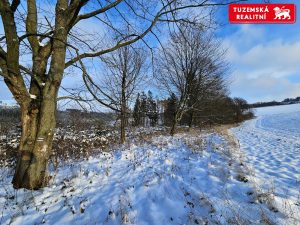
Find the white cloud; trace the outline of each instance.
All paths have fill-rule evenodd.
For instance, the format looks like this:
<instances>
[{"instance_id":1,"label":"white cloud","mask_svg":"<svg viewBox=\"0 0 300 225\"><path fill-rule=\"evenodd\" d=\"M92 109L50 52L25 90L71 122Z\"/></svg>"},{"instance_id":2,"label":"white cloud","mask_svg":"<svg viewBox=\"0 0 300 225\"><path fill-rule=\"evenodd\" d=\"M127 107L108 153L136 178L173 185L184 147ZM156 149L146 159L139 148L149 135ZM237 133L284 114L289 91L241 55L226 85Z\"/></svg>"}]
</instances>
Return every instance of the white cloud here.
<instances>
[{"instance_id":1,"label":"white cloud","mask_svg":"<svg viewBox=\"0 0 300 225\"><path fill-rule=\"evenodd\" d=\"M237 50L236 48L239 47L238 50L242 51L243 49L247 49L255 44L260 42L265 36L265 30L261 27L251 25L247 24L243 24L239 25L239 30L233 33L228 36L223 40L224 46L228 48L231 52L233 50Z\"/></svg>"},{"instance_id":2,"label":"white cloud","mask_svg":"<svg viewBox=\"0 0 300 225\"><path fill-rule=\"evenodd\" d=\"M231 85L231 91L233 96L238 96L243 97L252 102L257 101L282 100L283 98L300 96L300 84L289 81L288 77L297 74L300 76L300 65L299 61L300 43L300 39L296 41L292 42L283 39L283 35L273 40L268 40L268 33L261 27L255 27L255 25L247 25L241 26L238 31L228 36L224 40L224 46L228 48L228 59L233 67L233 81Z\"/></svg>"},{"instance_id":3,"label":"white cloud","mask_svg":"<svg viewBox=\"0 0 300 225\"><path fill-rule=\"evenodd\" d=\"M273 72L274 76L280 77L289 75L295 72L300 71L299 57L300 49L300 42L290 43L285 43L281 40L273 41L266 45L257 45L252 48L244 54L238 54L234 60L244 66L255 68L255 70L267 70Z\"/></svg>"},{"instance_id":4,"label":"white cloud","mask_svg":"<svg viewBox=\"0 0 300 225\"><path fill-rule=\"evenodd\" d=\"M252 78L246 73L239 73L238 75L234 74L235 78L231 85L231 91L233 96L239 96L246 97L248 101L253 102L263 101L282 100L289 97L293 97L300 96L300 83L293 83L285 78L277 78L270 75L266 74L253 78Z\"/></svg>"}]
</instances>

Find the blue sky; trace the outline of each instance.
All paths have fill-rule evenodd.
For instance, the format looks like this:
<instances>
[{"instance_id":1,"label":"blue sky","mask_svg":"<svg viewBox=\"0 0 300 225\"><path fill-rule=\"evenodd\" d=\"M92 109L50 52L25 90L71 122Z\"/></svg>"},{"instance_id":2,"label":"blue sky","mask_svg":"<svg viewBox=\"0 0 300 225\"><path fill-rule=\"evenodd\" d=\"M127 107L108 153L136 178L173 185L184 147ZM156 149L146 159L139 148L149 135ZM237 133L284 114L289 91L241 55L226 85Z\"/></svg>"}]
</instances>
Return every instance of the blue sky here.
<instances>
[{"instance_id":1,"label":"blue sky","mask_svg":"<svg viewBox=\"0 0 300 225\"><path fill-rule=\"evenodd\" d=\"M283 100L283 98L300 96L300 62L299 58L300 52L300 36L299 13L297 15L296 24L229 24L228 22L218 31L218 35L222 40L225 46L228 50L228 60L232 67L231 82L230 86L231 96L237 96L242 97L251 102L277 100ZM277 1L279 0L270 2L275 3L296 3L298 13L300 5L298 0L293 0ZM223 7L221 11L221 18L227 17L227 7ZM252 2L263 2L261 1L249 1Z\"/></svg>"},{"instance_id":2,"label":"blue sky","mask_svg":"<svg viewBox=\"0 0 300 225\"><path fill-rule=\"evenodd\" d=\"M277 100L283 100L284 98L300 96L300 35L299 12L298 8L300 7L299 1L295 0L288 0L282 1L276 0L271 3L297 3L297 19L295 24L228 24L227 6L219 8L219 18L223 24L217 31L217 35L221 40L225 48L228 49L227 59L232 66L229 87L231 96L243 97L250 102ZM0 100L12 100L12 97L0 77ZM73 77L64 81L69 87L78 83L80 77ZM259 2L264 1L250 1L248 3ZM0 31L3 30L1 22Z\"/></svg>"}]
</instances>

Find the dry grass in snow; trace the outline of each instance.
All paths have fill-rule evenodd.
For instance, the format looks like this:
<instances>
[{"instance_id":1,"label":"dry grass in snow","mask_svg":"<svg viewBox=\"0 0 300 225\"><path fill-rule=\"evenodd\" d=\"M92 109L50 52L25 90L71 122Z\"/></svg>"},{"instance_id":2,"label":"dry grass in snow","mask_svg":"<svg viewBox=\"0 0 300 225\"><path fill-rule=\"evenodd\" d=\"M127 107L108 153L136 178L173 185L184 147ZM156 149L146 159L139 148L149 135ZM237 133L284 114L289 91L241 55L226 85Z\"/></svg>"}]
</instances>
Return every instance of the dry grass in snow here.
<instances>
[{"instance_id":1,"label":"dry grass in snow","mask_svg":"<svg viewBox=\"0 0 300 225\"><path fill-rule=\"evenodd\" d=\"M111 152L104 152L85 161L81 161L60 167L56 171L52 170L52 180L48 187L38 191L13 190L11 183L12 170L1 167L0 208L0 224L129 224L275 224L285 219L284 214L275 210L269 206L267 201L261 200L263 196L259 197L254 183L249 182L249 176L246 165L235 141L229 138L225 134L192 132L179 134L174 137L166 136L159 136L150 138L146 141L133 141L129 144Z\"/></svg>"}]
</instances>

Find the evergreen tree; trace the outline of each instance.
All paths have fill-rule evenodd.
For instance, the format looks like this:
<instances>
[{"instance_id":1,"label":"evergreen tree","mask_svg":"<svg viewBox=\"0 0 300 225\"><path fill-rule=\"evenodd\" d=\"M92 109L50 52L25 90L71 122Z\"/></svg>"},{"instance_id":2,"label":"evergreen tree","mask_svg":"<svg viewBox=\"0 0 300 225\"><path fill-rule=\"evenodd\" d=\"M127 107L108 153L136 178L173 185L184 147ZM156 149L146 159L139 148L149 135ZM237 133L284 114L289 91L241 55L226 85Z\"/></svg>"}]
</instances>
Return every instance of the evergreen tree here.
<instances>
[{"instance_id":1,"label":"evergreen tree","mask_svg":"<svg viewBox=\"0 0 300 225\"><path fill-rule=\"evenodd\" d=\"M141 101L140 114L141 122L142 126L145 126L146 122L146 119L148 110L148 106L147 95L143 92L142 91L141 97Z\"/></svg>"},{"instance_id":2,"label":"evergreen tree","mask_svg":"<svg viewBox=\"0 0 300 225\"><path fill-rule=\"evenodd\" d=\"M153 97L153 95L151 91L148 91L148 97L147 102L148 110L147 114L150 120L150 122L151 126L155 126L157 123L158 119L158 115L157 104Z\"/></svg>"},{"instance_id":3,"label":"evergreen tree","mask_svg":"<svg viewBox=\"0 0 300 225\"><path fill-rule=\"evenodd\" d=\"M148 95L147 95L143 92L140 94L138 94L134 107L133 114L133 118L134 120L133 125L136 126L141 126L139 125L146 126L150 119L150 124L151 126L155 126L157 124L158 120L158 111L157 104L153 97L152 91L148 91Z\"/></svg>"},{"instance_id":4,"label":"evergreen tree","mask_svg":"<svg viewBox=\"0 0 300 225\"><path fill-rule=\"evenodd\" d=\"M165 125L169 126L172 125L176 112L177 108L177 104L178 100L175 94L173 92L170 97L167 100L166 108L164 112L164 121Z\"/></svg>"},{"instance_id":5,"label":"evergreen tree","mask_svg":"<svg viewBox=\"0 0 300 225\"><path fill-rule=\"evenodd\" d=\"M141 124L141 106L140 95L139 92L134 106L133 116L134 122L134 126L140 126Z\"/></svg>"}]
</instances>

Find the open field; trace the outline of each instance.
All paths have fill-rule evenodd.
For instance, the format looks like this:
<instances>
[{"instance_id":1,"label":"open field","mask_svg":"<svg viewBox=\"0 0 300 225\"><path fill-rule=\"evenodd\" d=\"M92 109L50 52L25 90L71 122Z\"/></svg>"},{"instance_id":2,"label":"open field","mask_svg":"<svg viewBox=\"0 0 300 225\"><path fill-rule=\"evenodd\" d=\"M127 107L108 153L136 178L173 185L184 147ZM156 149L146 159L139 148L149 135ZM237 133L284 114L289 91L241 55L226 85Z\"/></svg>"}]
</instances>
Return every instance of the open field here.
<instances>
[{"instance_id":1,"label":"open field","mask_svg":"<svg viewBox=\"0 0 300 225\"><path fill-rule=\"evenodd\" d=\"M241 151L245 153L247 163L251 168L254 173L254 178L259 185L264 190L269 190L273 195L278 208L282 211L288 211L290 215L290 224L300 224L300 135L300 103L294 105L278 106L272 107L258 108L256 113L257 118L247 121L240 126L231 130L239 141L241 147Z\"/></svg>"},{"instance_id":2,"label":"open field","mask_svg":"<svg viewBox=\"0 0 300 225\"><path fill-rule=\"evenodd\" d=\"M147 224L292 224L299 224L299 169L300 105L258 108L256 118L245 122L238 126L227 125L204 130L192 129L189 133L186 128L180 128L180 132L173 137L169 136L165 128L139 128L128 131L128 144L118 145L115 141L118 135L115 131L100 132L96 130L75 131L70 127L57 129L55 137L56 145L49 169L50 181L48 187L35 191L13 189L11 183L13 172L13 155L7 157L9 164L4 159L0 168L0 224ZM7 137L2 137L2 157L6 146L16 149L17 142L13 141L18 136L18 131L12 131L8 141Z\"/></svg>"}]
</instances>

